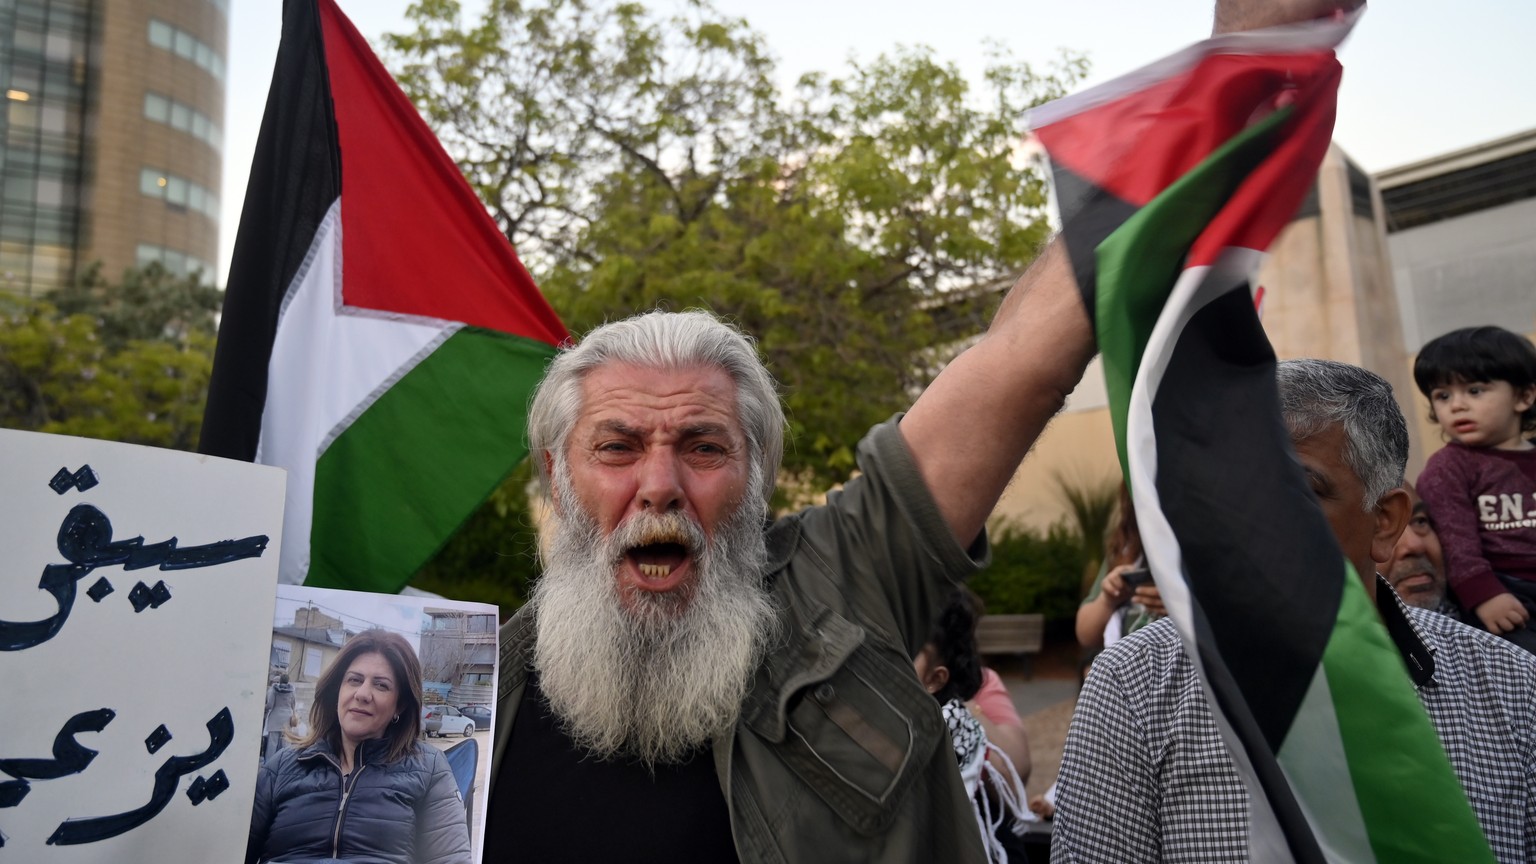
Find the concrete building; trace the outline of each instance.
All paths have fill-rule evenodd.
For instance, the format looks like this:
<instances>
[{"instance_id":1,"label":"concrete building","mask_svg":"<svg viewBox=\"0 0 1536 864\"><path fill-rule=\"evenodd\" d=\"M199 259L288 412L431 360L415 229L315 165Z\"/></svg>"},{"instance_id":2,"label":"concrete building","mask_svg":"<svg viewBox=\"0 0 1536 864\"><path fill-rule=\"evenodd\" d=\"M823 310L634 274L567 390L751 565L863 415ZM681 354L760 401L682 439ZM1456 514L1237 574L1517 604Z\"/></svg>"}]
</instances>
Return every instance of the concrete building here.
<instances>
[{"instance_id":1,"label":"concrete building","mask_svg":"<svg viewBox=\"0 0 1536 864\"><path fill-rule=\"evenodd\" d=\"M274 626L271 649L271 674L286 673L290 676L290 683L308 685L312 691L314 684L354 633L346 629L340 619L326 614L312 607L297 609L292 624Z\"/></svg>"},{"instance_id":2,"label":"concrete building","mask_svg":"<svg viewBox=\"0 0 1536 864\"><path fill-rule=\"evenodd\" d=\"M35 296L70 281L86 265L99 260L110 279L129 267L158 261L176 274L201 271L210 283L217 254L229 0L6 0L0 3L0 236L0 290Z\"/></svg>"},{"instance_id":3,"label":"concrete building","mask_svg":"<svg viewBox=\"0 0 1536 864\"><path fill-rule=\"evenodd\" d=\"M1332 358L1366 367L1391 380L1410 427L1411 448L1408 477L1416 477L1427 456L1443 444L1411 377L1414 356L1426 341L1456 328L1491 323L1536 337L1536 129L1369 176L1336 147L1330 149L1308 201L1277 240L1258 280L1265 290L1262 319L1278 358ZM998 519L1041 529L1067 516L1058 478L1081 485L1111 482L1119 477L1101 367L1096 362L1022 467L994 515Z\"/></svg>"},{"instance_id":4,"label":"concrete building","mask_svg":"<svg viewBox=\"0 0 1536 864\"><path fill-rule=\"evenodd\" d=\"M449 686L444 698L453 705L489 704L494 701L494 677L497 658L497 641L498 623L493 613L467 613L462 610L428 607L424 611L431 624L421 633L421 659L425 681Z\"/></svg>"}]
</instances>

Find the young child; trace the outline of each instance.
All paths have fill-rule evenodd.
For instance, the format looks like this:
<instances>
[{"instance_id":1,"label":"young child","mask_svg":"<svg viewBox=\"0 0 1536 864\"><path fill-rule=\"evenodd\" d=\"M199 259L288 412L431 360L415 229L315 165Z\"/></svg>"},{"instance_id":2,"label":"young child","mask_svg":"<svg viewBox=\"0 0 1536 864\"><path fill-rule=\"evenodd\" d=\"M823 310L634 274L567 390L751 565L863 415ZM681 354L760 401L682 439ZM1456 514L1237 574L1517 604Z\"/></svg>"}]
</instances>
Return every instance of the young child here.
<instances>
[{"instance_id":1,"label":"young child","mask_svg":"<svg viewBox=\"0 0 1536 864\"><path fill-rule=\"evenodd\" d=\"M1429 458L1417 484L1444 549L1449 586L1463 606L1474 613L1490 632L1499 633L1536 654L1536 631L1532 629L1532 613L1536 611L1536 449L1529 437L1536 429L1536 350L1527 339L1493 325L1457 330L1426 343L1415 363L1414 378L1449 444Z\"/></svg>"}]
</instances>

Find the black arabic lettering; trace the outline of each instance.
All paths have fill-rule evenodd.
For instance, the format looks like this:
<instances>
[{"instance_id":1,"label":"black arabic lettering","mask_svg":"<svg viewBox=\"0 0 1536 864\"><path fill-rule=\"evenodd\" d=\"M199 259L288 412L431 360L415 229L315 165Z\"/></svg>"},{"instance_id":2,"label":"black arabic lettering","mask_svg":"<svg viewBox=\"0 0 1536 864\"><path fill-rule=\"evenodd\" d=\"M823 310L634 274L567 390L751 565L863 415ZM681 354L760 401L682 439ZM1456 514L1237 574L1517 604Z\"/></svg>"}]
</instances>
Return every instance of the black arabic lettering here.
<instances>
[{"instance_id":1,"label":"black arabic lettering","mask_svg":"<svg viewBox=\"0 0 1536 864\"><path fill-rule=\"evenodd\" d=\"M74 735L84 732L102 732L115 716L115 712L108 707L76 714L65 722L55 737L52 747L53 759L0 759L0 771L17 779L49 780L83 772L99 752L75 742Z\"/></svg>"},{"instance_id":2,"label":"black arabic lettering","mask_svg":"<svg viewBox=\"0 0 1536 864\"><path fill-rule=\"evenodd\" d=\"M173 798L182 776L194 773L218 758L233 740L234 728L231 712L226 706L206 723L210 738L210 746L200 754L171 757L157 770L150 799L143 806L121 813L99 817L67 819L59 825L46 841L47 845L75 845L94 842L121 835L146 823L159 814Z\"/></svg>"},{"instance_id":3,"label":"black arabic lettering","mask_svg":"<svg viewBox=\"0 0 1536 864\"><path fill-rule=\"evenodd\" d=\"M200 546L178 548L178 539L174 537L156 544L144 545L142 537L113 542L111 523L103 512L88 503L74 506L61 525L58 537L58 549L65 559L74 564L95 568L120 564L128 571L157 566L162 570L195 569L260 556L266 548L268 537L262 534L238 540L226 540Z\"/></svg>"},{"instance_id":4,"label":"black arabic lettering","mask_svg":"<svg viewBox=\"0 0 1536 864\"><path fill-rule=\"evenodd\" d=\"M67 619L76 598L77 582L91 572L91 568L68 565L46 565L38 588L52 594L58 605L58 611L48 618L26 622L15 622L0 620L0 651L24 650L47 641L57 634Z\"/></svg>"},{"instance_id":5,"label":"black arabic lettering","mask_svg":"<svg viewBox=\"0 0 1536 864\"><path fill-rule=\"evenodd\" d=\"M0 651L24 650L47 641L57 634L69 616L77 595L77 583L97 567L121 565L126 571L158 566L160 570L181 570L213 566L262 555L270 539L264 534L236 540L226 540L204 545L178 548L176 537L156 544L145 545L142 536L113 542L111 522L103 512L87 503L72 507L58 531L57 548L69 564L46 565L38 588L54 596L59 610L48 618L26 622L0 621Z\"/></svg>"},{"instance_id":6,"label":"black arabic lettering","mask_svg":"<svg viewBox=\"0 0 1536 864\"><path fill-rule=\"evenodd\" d=\"M103 708L77 714L67 720L55 737L52 748L53 759L0 759L0 772L17 779L0 783L0 808L15 807L27 795L31 788L28 780L50 780L82 772L99 752L74 742L73 735L82 732L100 732L115 716L114 710Z\"/></svg>"}]
</instances>

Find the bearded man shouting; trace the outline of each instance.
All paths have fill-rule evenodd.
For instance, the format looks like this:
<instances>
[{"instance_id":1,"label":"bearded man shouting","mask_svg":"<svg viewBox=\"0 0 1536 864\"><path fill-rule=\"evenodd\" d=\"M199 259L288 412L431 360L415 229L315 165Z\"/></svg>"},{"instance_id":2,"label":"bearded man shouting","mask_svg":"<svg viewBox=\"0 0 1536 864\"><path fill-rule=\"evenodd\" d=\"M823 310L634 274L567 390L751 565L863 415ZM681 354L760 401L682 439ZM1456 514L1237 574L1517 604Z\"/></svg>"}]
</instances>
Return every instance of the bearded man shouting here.
<instances>
[{"instance_id":1,"label":"bearded man shouting","mask_svg":"<svg viewBox=\"0 0 1536 864\"><path fill-rule=\"evenodd\" d=\"M528 604L502 628L496 734L484 862L969 862L986 860L977 820L964 791L948 731L911 665L952 587L986 562L985 521L1034 441L1080 379L1094 352L1093 333L1061 241L1051 243L1006 297L986 335L947 366L906 413L872 429L858 447L859 475L821 505L770 522L768 510L782 453L784 420L773 380L742 333L704 313L651 313L600 327L554 359L532 402L528 434L550 507L542 541L545 568ZM1247 29L1313 17L1360 0L1220 0L1218 30Z\"/></svg>"},{"instance_id":2,"label":"bearded man shouting","mask_svg":"<svg viewBox=\"0 0 1536 864\"><path fill-rule=\"evenodd\" d=\"M745 336L706 313L652 313L601 327L555 359L532 402L528 432L551 508L543 529L544 572L527 605L503 628L497 739L484 861L678 861L981 860L980 837L940 715L912 672L911 660L953 584L985 562L983 522L1021 456L1090 357L1086 322L1070 281L1060 293L1060 311L1078 317L1080 341L1059 386L1046 386L1036 372L1031 397L1016 400L1009 431L980 423L980 401L939 413L939 400L973 368L957 359L908 414L873 429L858 448L860 475L820 506L770 522L767 512L783 447L784 419L773 381Z\"/></svg>"}]
</instances>

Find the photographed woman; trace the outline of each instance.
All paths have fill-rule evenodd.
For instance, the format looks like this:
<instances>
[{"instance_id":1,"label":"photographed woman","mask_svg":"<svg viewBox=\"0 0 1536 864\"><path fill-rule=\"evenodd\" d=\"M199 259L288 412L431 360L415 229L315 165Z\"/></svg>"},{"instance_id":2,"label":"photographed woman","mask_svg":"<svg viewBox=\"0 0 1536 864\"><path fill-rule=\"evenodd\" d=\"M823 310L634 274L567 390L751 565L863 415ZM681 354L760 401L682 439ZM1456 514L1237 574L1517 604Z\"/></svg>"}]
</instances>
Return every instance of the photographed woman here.
<instances>
[{"instance_id":1,"label":"photographed woman","mask_svg":"<svg viewBox=\"0 0 1536 864\"><path fill-rule=\"evenodd\" d=\"M311 709L308 735L266 761L259 772L246 861L297 864L338 859L361 864L472 864L464 805L447 760L436 748L419 741L422 679L417 655L402 636L381 630L367 630L349 640L319 680Z\"/></svg>"}]
</instances>

